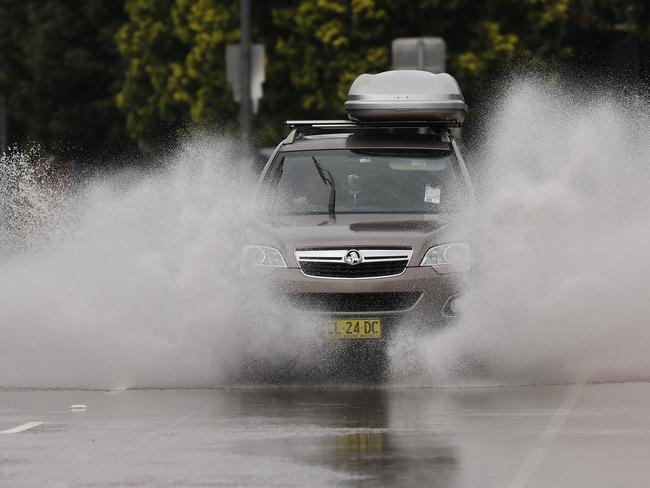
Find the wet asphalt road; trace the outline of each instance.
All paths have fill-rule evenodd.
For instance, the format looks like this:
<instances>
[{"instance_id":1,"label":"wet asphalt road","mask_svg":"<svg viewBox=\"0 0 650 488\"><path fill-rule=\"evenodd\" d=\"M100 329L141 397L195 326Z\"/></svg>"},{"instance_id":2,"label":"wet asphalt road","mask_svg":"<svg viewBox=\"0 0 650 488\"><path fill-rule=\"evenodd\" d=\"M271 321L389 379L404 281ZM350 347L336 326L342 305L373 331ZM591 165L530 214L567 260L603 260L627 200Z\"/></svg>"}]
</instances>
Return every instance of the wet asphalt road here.
<instances>
[{"instance_id":1,"label":"wet asphalt road","mask_svg":"<svg viewBox=\"0 0 650 488\"><path fill-rule=\"evenodd\" d=\"M380 388L246 388L203 390L73 391L0 391L0 475L1 487L140 487L305 486L397 486L522 488L527 487L650 487L650 383L627 383L578 386L438 389ZM86 404L87 411L70 411L71 404Z\"/></svg>"}]
</instances>

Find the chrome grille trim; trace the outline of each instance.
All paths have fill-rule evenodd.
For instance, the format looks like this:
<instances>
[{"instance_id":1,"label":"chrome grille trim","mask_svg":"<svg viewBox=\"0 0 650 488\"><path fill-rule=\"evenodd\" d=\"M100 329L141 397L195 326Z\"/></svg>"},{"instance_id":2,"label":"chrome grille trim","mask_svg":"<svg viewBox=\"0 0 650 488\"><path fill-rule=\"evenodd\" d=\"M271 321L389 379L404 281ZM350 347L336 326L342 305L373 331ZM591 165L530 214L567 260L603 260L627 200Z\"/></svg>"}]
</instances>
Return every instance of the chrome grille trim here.
<instances>
[{"instance_id":1,"label":"chrome grille trim","mask_svg":"<svg viewBox=\"0 0 650 488\"><path fill-rule=\"evenodd\" d=\"M348 248L324 249L295 249L294 254L302 273L306 276L329 279L370 279L391 277L398 276L405 271L409 263L413 253L413 249L377 248L350 247ZM386 263L393 263L393 266L398 263L403 263L403 267L399 267L399 272L387 274L380 274L369 276L330 276L323 274L315 274L314 270L318 263L325 265L335 265L348 266L351 272L355 267L362 274L361 270L367 269L363 264L372 265L383 262ZM354 250L358 251L361 257L361 262L356 265L348 265L345 261L345 257L349 250ZM310 268L311 272L305 272L305 267ZM321 272L328 273L324 268ZM303 263L308 264L308 266L303 266Z\"/></svg>"}]
</instances>

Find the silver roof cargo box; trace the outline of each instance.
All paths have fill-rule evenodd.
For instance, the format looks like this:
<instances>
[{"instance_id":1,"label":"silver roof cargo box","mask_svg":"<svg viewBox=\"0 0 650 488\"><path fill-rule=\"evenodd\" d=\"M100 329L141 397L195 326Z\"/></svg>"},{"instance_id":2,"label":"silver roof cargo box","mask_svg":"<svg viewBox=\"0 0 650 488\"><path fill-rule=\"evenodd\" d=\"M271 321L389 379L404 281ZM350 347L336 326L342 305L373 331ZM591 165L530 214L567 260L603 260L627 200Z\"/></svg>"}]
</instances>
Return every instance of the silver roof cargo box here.
<instances>
[{"instance_id":1,"label":"silver roof cargo box","mask_svg":"<svg viewBox=\"0 0 650 488\"><path fill-rule=\"evenodd\" d=\"M353 82L348 93L348 100L344 105L351 120L362 122L391 121L424 121L442 123L451 126L461 126L468 109L458 84L452 76L446 73L436 74L418 70L393 70L374 75L362 74Z\"/></svg>"}]
</instances>

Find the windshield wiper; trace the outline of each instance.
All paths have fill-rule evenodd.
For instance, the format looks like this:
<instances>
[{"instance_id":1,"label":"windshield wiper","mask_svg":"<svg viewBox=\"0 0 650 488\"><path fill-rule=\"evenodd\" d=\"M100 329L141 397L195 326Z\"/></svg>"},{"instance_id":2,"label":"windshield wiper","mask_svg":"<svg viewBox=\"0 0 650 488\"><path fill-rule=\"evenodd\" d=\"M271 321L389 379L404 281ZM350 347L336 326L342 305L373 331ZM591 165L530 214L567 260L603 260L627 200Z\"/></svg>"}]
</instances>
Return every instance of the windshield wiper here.
<instances>
[{"instance_id":1,"label":"windshield wiper","mask_svg":"<svg viewBox=\"0 0 650 488\"><path fill-rule=\"evenodd\" d=\"M330 223L336 222L336 214L335 210L336 198L336 188L333 176L330 172L322 167L315 157L311 156L320 177L323 181L325 185L330 185L330 191L328 208L328 212Z\"/></svg>"}]
</instances>

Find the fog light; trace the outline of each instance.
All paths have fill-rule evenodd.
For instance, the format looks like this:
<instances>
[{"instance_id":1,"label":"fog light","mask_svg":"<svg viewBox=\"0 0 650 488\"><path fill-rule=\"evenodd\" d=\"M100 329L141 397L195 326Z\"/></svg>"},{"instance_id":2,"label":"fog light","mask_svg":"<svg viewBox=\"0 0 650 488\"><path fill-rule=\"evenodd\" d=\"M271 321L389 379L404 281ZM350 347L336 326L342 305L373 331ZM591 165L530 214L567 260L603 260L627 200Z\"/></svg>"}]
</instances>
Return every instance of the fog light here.
<instances>
[{"instance_id":1,"label":"fog light","mask_svg":"<svg viewBox=\"0 0 650 488\"><path fill-rule=\"evenodd\" d=\"M442 312L444 316L453 317L459 315L461 312L462 305L461 300L462 297L459 295L450 296L443 308Z\"/></svg>"}]
</instances>

